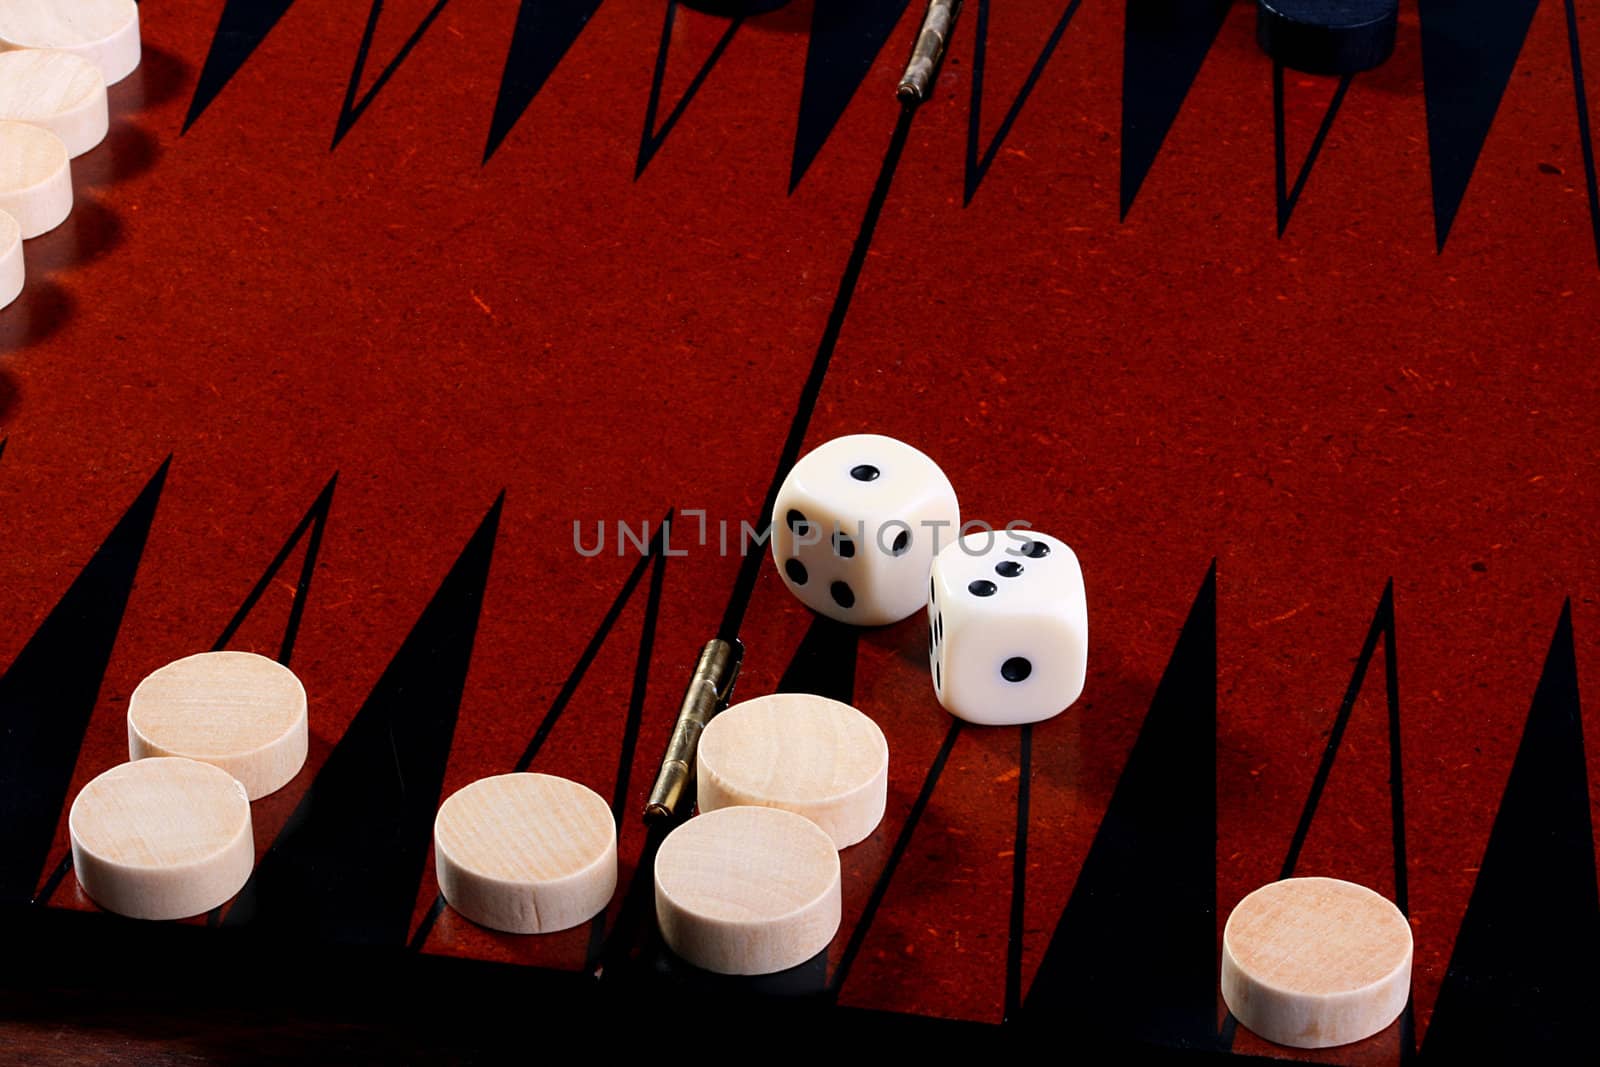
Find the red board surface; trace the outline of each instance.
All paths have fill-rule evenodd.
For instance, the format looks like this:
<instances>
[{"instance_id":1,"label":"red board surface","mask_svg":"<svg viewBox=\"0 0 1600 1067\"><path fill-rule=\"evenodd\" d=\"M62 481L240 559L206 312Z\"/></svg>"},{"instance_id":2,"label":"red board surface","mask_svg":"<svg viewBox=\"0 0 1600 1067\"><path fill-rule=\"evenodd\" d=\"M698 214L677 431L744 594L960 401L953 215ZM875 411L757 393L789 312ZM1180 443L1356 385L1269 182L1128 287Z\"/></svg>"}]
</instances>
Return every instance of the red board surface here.
<instances>
[{"instance_id":1,"label":"red board surface","mask_svg":"<svg viewBox=\"0 0 1600 1067\"><path fill-rule=\"evenodd\" d=\"M625 882L646 838L638 817L693 660L737 589L739 524L756 522L842 282L853 294L803 444L863 431L904 438L942 463L969 519L1029 521L1073 544L1084 566L1092 624L1089 682L1077 707L1029 731L952 727L926 679L921 619L853 636L816 623L764 564L744 619L744 696L839 677L891 741L890 810L877 835L845 853L845 921L819 979L842 1006L993 1024L1056 1014L1093 956L1051 965L1051 946L1092 946L1071 919L1090 867L1097 891L1137 891L1153 844L1134 832L1123 863L1112 836L1142 827L1143 781L1180 768L1166 803L1190 811L1214 782L1214 864L1167 871L1180 913L1210 881L1212 955L1148 962L1211 1031L1172 1004L1111 1019L1114 1039L1284 1054L1227 1025L1215 989L1215 944L1231 905L1286 866L1402 892L1416 937L1413 1020L1324 1060L1381 1063L1474 1040L1561 1049L1568 992L1528 1001L1488 1035L1440 989L1484 969L1508 998L1537 979L1471 928L1507 916L1490 832L1590 820L1592 781L1565 681L1595 677L1600 281L1582 69L1600 70L1600 25L1584 0L1534 5L1522 36L1464 3L1404 3L1395 58L1347 83L1281 71L1256 49L1249 5L967 5L932 101L917 112L856 281L846 269L900 113L893 93L921 5L795 3L742 21L636 0L572 4L231 2L144 7L145 64L113 93L110 141L74 165L78 205L65 227L27 245L29 285L0 326L0 708L10 737L57 675L88 691L80 746L69 736L64 797L125 756L125 700L144 673L218 641L304 516L313 518L228 641L277 656L292 625L292 664L311 694L312 757L304 774L254 810L264 857L324 770L358 777L361 717L423 721L444 743L395 762L437 769L442 793L515 766L544 721L552 723L531 764L618 798ZM434 906L431 855L382 884L413 899L405 922L341 927L342 905L289 911L312 945L397 941L425 954L582 971L621 919L622 893L601 928L536 939L496 936ZM1595 944L1593 863L1552 832L1551 870L1577 857L1572 944ZM1172 763L1162 732L1215 714L1215 752ZM36 897L66 853L63 805L41 866L12 875ZM671 556L618 546L617 523L653 532L672 508ZM92 910L68 873L35 908ZM1510 790L1520 744L1532 787Z\"/></svg>"}]
</instances>

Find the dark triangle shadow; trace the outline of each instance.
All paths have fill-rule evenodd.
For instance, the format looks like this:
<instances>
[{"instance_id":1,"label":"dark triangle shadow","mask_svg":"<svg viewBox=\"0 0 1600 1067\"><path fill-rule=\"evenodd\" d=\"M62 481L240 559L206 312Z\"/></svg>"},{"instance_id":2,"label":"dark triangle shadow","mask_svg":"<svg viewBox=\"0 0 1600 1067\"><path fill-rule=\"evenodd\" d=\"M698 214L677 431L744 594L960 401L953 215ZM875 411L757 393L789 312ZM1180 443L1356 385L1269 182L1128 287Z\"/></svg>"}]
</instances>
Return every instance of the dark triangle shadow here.
<instances>
[{"instance_id":1,"label":"dark triangle shadow","mask_svg":"<svg viewBox=\"0 0 1600 1067\"><path fill-rule=\"evenodd\" d=\"M1401 750L1393 594L1392 579L1386 586L1359 655L1352 677L1333 722L1324 751L1278 878L1285 879L1294 876L1300 855L1310 830L1380 639L1384 642L1386 704L1389 714L1389 736L1391 811L1393 826L1396 903L1402 912L1408 914L1408 889L1403 807L1403 780L1401 776Z\"/></svg>"},{"instance_id":2,"label":"dark triangle shadow","mask_svg":"<svg viewBox=\"0 0 1600 1067\"><path fill-rule=\"evenodd\" d=\"M1563 608L1531 706L1527 722L1423 1046L1423 1061L1561 1063L1591 1061L1594 1052L1593 1015L1600 996L1595 960L1600 951L1600 907L1570 603Z\"/></svg>"},{"instance_id":3,"label":"dark triangle shadow","mask_svg":"<svg viewBox=\"0 0 1600 1067\"><path fill-rule=\"evenodd\" d=\"M634 868L615 927L608 938L604 935L604 914L597 916L591 929L589 964L610 982L632 986L641 982L658 993L688 994L709 1003L746 995L801 996L821 992L825 975L826 951L820 958L776 974L755 977L717 975L688 964L668 949L652 916L654 857L665 837L688 817L685 812L667 824L651 824L638 863ZM666 558L658 543L641 639L629 716L629 734L624 743L613 806L620 830L639 719L643 704Z\"/></svg>"},{"instance_id":4,"label":"dark triangle shadow","mask_svg":"<svg viewBox=\"0 0 1600 1067\"><path fill-rule=\"evenodd\" d=\"M794 191L828 139L908 5L909 0L816 0L806 60L799 117L790 174L789 193Z\"/></svg>"},{"instance_id":5,"label":"dark triangle shadow","mask_svg":"<svg viewBox=\"0 0 1600 1067\"><path fill-rule=\"evenodd\" d=\"M1538 6L1538 0L1418 0L1437 251L1442 252Z\"/></svg>"},{"instance_id":6,"label":"dark triangle shadow","mask_svg":"<svg viewBox=\"0 0 1600 1067\"><path fill-rule=\"evenodd\" d=\"M743 22L742 16L731 19L727 28L680 98L658 129L657 123L671 43L672 31L679 5L676 0L669 0L646 112L634 177L637 181L676 125L731 42Z\"/></svg>"},{"instance_id":7,"label":"dark triangle shadow","mask_svg":"<svg viewBox=\"0 0 1600 1067\"><path fill-rule=\"evenodd\" d=\"M1277 235L1282 237L1349 89L1353 75L1343 75L1334 93L1292 187L1287 182L1287 144L1285 114L1284 68L1275 62L1273 73L1275 148L1275 173L1277 208Z\"/></svg>"},{"instance_id":8,"label":"dark triangle shadow","mask_svg":"<svg viewBox=\"0 0 1600 1067\"><path fill-rule=\"evenodd\" d=\"M982 102L984 93L984 74L986 65L990 0L977 0L975 38L964 191L964 206L970 203L1062 39L1082 0L1070 0L1017 95L1012 102L986 149L979 153Z\"/></svg>"},{"instance_id":9,"label":"dark triangle shadow","mask_svg":"<svg viewBox=\"0 0 1600 1067\"><path fill-rule=\"evenodd\" d=\"M330 479L246 597L213 646L213 651L225 650L303 539L307 541L306 548L278 655L278 662L289 666L316 567L338 477L337 472Z\"/></svg>"},{"instance_id":10,"label":"dark triangle shadow","mask_svg":"<svg viewBox=\"0 0 1600 1067\"><path fill-rule=\"evenodd\" d=\"M1023 957L1026 931L1026 884L1032 769L1032 724L1026 724L1020 729L1016 826L1014 835L1011 908L1009 916L1003 1022L1015 1022L1022 1014Z\"/></svg>"},{"instance_id":11,"label":"dark triangle shadow","mask_svg":"<svg viewBox=\"0 0 1600 1067\"><path fill-rule=\"evenodd\" d=\"M1597 171L1588 96L1583 68L1578 19L1575 0L1565 0L1564 4L1569 44L1569 61L1572 73L1580 143L1585 170L1586 188L1590 212L1592 234L1598 264L1600 264L1600 184L1597 180Z\"/></svg>"},{"instance_id":12,"label":"dark triangle shadow","mask_svg":"<svg viewBox=\"0 0 1600 1067\"><path fill-rule=\"evenodd\" d=\"M644 706L648 691L649 671L658 624L667 558L663 550L663 535L669 527L664 523L651 545L649 555L654 559L642 624L622 742L620 746L611 807L619 841L622 836ZM652 867L636 867L629 883L623 887L626 905L618 918L617 931L624 938L628 937L643 905L640 898L648 890L653 895ZM587 960L591 968L604 952L607 914L604 909L591 921Z\"/></svg>"},{"instance_id":13,"label":"dark triangle shadow","mask_svg":"<svg viewBox=\"0 0 1600 1067\"><path fill-rule=\"evenodd\" d=\"M223 921L224 926L249 926L292 937L365 944L404 945L420 884L469 665L504 498L503 493L483 520Z\"/></svg>"},{"instance_id":14,"label":"dark triangle shadow","mask_svg":"<svg viewBox=\"0 0 1600 1067\"><path fill-rule=\"evenodd\" d=\"M899 864L908 850L916 829L935 791L962 730L962 721L953 717L946 736L929 768L918 795L903 824L888 858L875 883L859 919L842 951L828 990L829 997L837 999L853 968L890 886Z\"/></svg>"},{"instance_id":15,"label":"dark triangle shadow","mask_svg":"<svg viewBox=\"0 0 1600 1067\"><path fill-rule=\"evenodd\" d=\"M653 887L650 879L639 876L654 869L654 857L665 837L688 817L684 814L667 823L651 825L615 931L601 946L591 945L591 964L598 964L597 975L615 988L648 991L653 998L666 993L701 1003L761 1003L771 998L819 998L827 994L827 948L801 965L773 974L754 976L730 976L714 974L685 962L667 947L656 924L645 920ZM642 638L641 651L647 647ZM851 655L853 677L853 643Z\"/></svg>"},{"instance_id":16,"label":"dark triangle shadow","mask_svg":"<svg viewBox=\"0 0 1600 1067\"><path fill-rule=\"evenodd\" d=\"M814 613L809 627L778 683L777 691L785 693L810 693L827 697L849 704L854 702L855 674L860 634L860 629Z\"/></svg>"},{"instance_id":17,"label":"dark triangle shadow","mask_svg":"<svg viewBox=\"0 0 1600 1067\"><path fill-rule=\"evenodd\" d=\"M860 629L814 613L811 623L779 681L776 691L786 693L811 693L850 704L855 701L855 675L860 635ZM753 991L780 992L788 996L816 996L827 991L827 953L825 949L818 957L789 971L745 982L746 987Z\"/></svg>"},{"instance_id":18,"label":"dark triangle shadow","mask_svg":"<svg viewBox=\"0 0 1600 1067\"><path fill-rule=\"evenodd\" d=\"M186 133L222 91L296 0L227 0L197 82L181 132Z\"/></svg>"},{"instance_id":19,"label":"dark triangle shadow","mask_svg":"<svg viewBox=\"0 0 1600 1067\"><path fill-rule=\"evenodd\" d=\"M4 798L4 816L0 818L0 903L31 900L47 860L86 730L94 710L171 463L167 457L0 679L0 797Z\"/></svg>"},{"instance_id":20,"label":"dark triangle shadow","mask_svg":"<svg viewBox=\"0 0 1600 1067\"><path fill-rule=\"evenodd\" d=\"M0 458L3 458L9 438L0 438Z\"/></svg>"},{"instance_id":21,"label":"dark triangle shadow","mask_svg":"<svg viewBox=\"0 0 1600 1067\"><path fill-rule=\"evenodd\" d=\"M1190 610L1146 718L1024 1004L1020 1022L1036 1033L1070 1037L1099 1033L1157 1044L1207 1048L1217 1044L1216 874L1216 566L1214 561Z\"/></svg>"},{"instance_id":22,"label":"dark triangle shadow","mask_svg":"<svg viewBox=\"0 0 1600 1067\"><path fill-rule=\"evenodd\" d=\"M423 37L450 0L438 0L391 60L378 75L366 93L358 96L359 88L382 12L383 0L374 0L351 74L330 148L336 148Z\"/></svg>"},{"instance_id":23,"label":"dark triangle shadow","mask_svg":"<svg viewBox=\"0 0 1600 1067\"><path fill-rule=\"evenodd\" d=\"M521 0L482 162L487 164L514 127L601 4L602 0Z\"/></svg>"},{"instance_id":24,"label":"dark triangle shadow","mask_svg":"<svg viewBox=\"0 0 1600 1067\"><path fill-rule=\"evenodd\" d=\"M282 665L289 666L320 554L321 546L338 477L335 473L291 533L225 627L211 650L222 651L228 647L301 542L307 542L301 568L286 621L277 659ZM207 925L218 925L227 902L207 912ZM46 897L55 888L52 883L40 897ZM62 865L70 864L70 854Z\"/></svg>"},{"instance_id":25,"label":"dark triangle shadow","mask_svg":"<svg viewBox=\"0 0 1600 1067\"><path fill-rule=\"evenodd\" d=\"M1319 765L1278 876L1280 880L1296 876L1299 859L1320 805L1345 734L1381 639L1384 654L1386 707L1388 731L1388 769L1395 905L1409 917L1408 865L1405 828L1403 768L1393 580L1386 585L1364 641L1349 684L1334 719ZM1398 1038L1402 1062L1409 1062L1415 1054L1414 1007L1408 1000L1400 1018ZM1221 1044L1230 1048L1236 1032L1237 1021L1230 1013L1222 1024Z\"/></svg>"},{"instance_id":26,"label":"dark triangle shadow","mask_svg":"<svg viewBox=\"0 0 1600 1067\"><path fill-rule=\"evenodd\" d=\"M527 771L567 707L590 667L630 601L653 559L654 547L652 551L640 556L613 602L586 646L514 768L516 772ZM673 514L670 510L663 522L670 523ZM652 539L652 546L658 543Z\"/></svg>"},{"instance_id":27,"label":"dark triangle shadow","mask_svg":"<svg viewBox=\"0 0 1600 1067\"><path fill-rule=\"evenodd\" d=\"M1231 0L1128 0L1125 29L1122 132L1121 137L1120 217L1125 219L1228 13Z\"/></svg>"},{"instance_id":28,"label":"dark triangle shadow","mask_svg":"<svg viewBox=\"0 0 1600 1067\"><path fill-rule=\"evenodd\" d=\"M789 998L822 996L827 990L827 949L805 963L775 974L756 976L723 976L704 971L680 959L667 947L652 923L642 933L643 943L637 977L663 982L673 990L704 998L780 996ZM811 692L849 703L854 699L854 673L859 630L820 615L816 615L777 687L779 692ZM653 865L641 864L639 871L651 870Z\"/></svg>"},{"instance_id":29,"label":"dark triangle shadow","mask_svg":"<svg viewBox=\"0 0 1600 1067\"><path fill-rule=\"evenodd\" d=\"M697 967L680 958L666 945L652 912L654 885L652 876L656 853L667 836L691 816L685 811L667 822L651 824L613 933L602 941L591 940L590 963L598 977L615 990L649 995L653 999L666 995L699 1004L737 1005L741 1001L757 1005L774 998L792 999L821 998L827 993L828 949L794 968L766 975L746 976L720 975ZM649 648L642 637L641 650ZM656 567L659 574L664 558Z\"/></svg>"},{"instance_id":30,"label":"dark triangle shadow","mask_svg":"<svg viewBox=\"0 0 1600 1067\"><path fill-rule=\"evenodd\" d=\"M512 769L515 774L527 771L566 710L609 635L613 630L651 564L652 554L646 553L639 558L539 724L524 751ZM444 897L440 894L410 939L409 948L414 951L422 948L445 906ZM665 521L670 522L673 514L669 511Z\"/></svg>"},{"instance_id":31,"label":"dark triangle shadow","mask_svg":"<svg viewBox=\"0 0 1600 1067\"><path fill-rule=\"evenodd\" d=\"M917 110L915 106L902 106L842 275L824 330L794 411L779 459L753 530L769 532L768 521L784 479L797 460L866 260ZM726 640L736 640L756 586L765 553L758 551L745 551L717 635Z\"/></svg>"}]
</instances>

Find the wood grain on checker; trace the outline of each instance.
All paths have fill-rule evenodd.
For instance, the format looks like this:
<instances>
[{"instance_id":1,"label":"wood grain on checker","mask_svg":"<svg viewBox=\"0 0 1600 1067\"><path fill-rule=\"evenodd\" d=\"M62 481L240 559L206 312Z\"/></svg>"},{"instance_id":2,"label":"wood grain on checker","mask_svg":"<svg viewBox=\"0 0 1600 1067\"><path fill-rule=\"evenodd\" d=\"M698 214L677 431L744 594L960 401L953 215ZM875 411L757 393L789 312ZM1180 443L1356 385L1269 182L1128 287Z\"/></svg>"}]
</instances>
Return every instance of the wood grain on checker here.
<instances>
[{"instance_id":1,"label":"wood grain on checker","mask_svg":"<svg viewBox=\"0 0 1600 1067\"><path fill-rule=\"evenodd\" d=\"M71 157L77 157L94 148L107 136L109 122L107 94L103 75L92 61L66 51L30 50L0 52L0 119L17 120L45 127L61 139Z\"/></svg>"},{"instance_id":2,"label":"wood grain on checker","mask_svg":"<svg viewBox=\"0 0 1600 1067\"><path fill-rule=\"evenodd\" d=\"M604 800L581 784L547 775L516 774L492 776L469 785L445 800L435 824L435 853L442 894L459 913L491 929L520 934L557 932L585 922L608 905L616 886L616 829Z\"/></svg>"},{"instance_id":3,"label":"wood grain on checker","mask_svg":"<svg viewBox=\"0 0 1600 1067\"><path fill-rule=\"evenodd\" d=\"M58 227L68 216L74 203L68 150L59 136L45 128L22 122L0 119L0 208L18 222L23 239L38 237Z\"/></svg>"},{"instance_id":4,"label":"wood grain on checker","mask_svg":"<svg viewBox=\"0 0 1600 1067\"><path fill-rule=\"evenodd\" d=\"M719 714L707 727L697 746L696 780L700 812L740 805L755 805L785 809L807 817L824 829L840 849L856 844L874 832L885 810L889 752L883 734L867 714L840 702L805 694L775 694L742 702Z\"/></svg>"},{"instance_id":5,"label":"wood grain on checker","mask_svg":"<svg viewBox=\"0 0 1600 1067\"><path fill-rule=\"evenodd\" d=\"M250 653L222 651L187 656L159 668L141 681L128 701L129 759L163 756L184 757L217 766L239 781L252 801L271 794L286 785L304 766L308 745L307 694L291 670L269 658Z\"/></svg>"},{"instance_id":6,"label":"wood grain on checker","mask_svg":"<svg viewBox=\"0 0 1600 1067\"><path fill-rule=\"evenodd\" d=\"M911 124L802 435L805 448L845 433L889 433L939 461L971 518L1028 519L1071 544L1082 562L1096 641L1081 705L1028 730L955 726L929 694L920 623L857 633L811 619L763 563L744 617L744 692L810 691L872 709L893 753L883 823L841 858L842 924L811 984L841 1028L944 1019L1035 1028L1059 1041L1280 1054L1229 1021L1218 998L1221 922L1250 889L1296 873L1358 881L1396 902L1416 929L1412 1010L1367 1043L1305 1057L1367 1063L1486 1054L1559 1060L1587 1044L1595 934L1592 791L1577 680L1597 671L1594 324L1600 292L1588 154L1600 41L1588 4L1403 5L1394 58L1347 83L1274 70L1255 47L1250 6L1131 4L966 5L935 95ZM740 562L717 551L717 525L758 519L899 118L892 96L920 5L795 3L737 24L677 4L292 3L145 6L143 65L112 89L108 140L73 163L78 204L65 225L27 244L29 288L0 318L0 642L0 782L19 802L0 825L0 892L11 922L92 946L103 921L63 871L70 798L126 754L126 700L150 666L217 643L286 661L312 693L310 759L294 783L254 805L256 876L198 937L299 939L309 969L384 948L473 974L588 973L625 930L646 833L637 820L690 666L728 607ZM588 781L620 818L618 897L594 922L545 939L496 935L435 907L430 828L440 800L469 782L520 768ZM615 535L677 509L671 540L646 559ZM642 946L604 985L657 979ZM574 551L573 521L609 531L599 556Z\"/></svg>"},{"instance_id":7,"label":"wood grain on checker","mask_svg":"<svg viewBox=\"0 0 1600 1067\"><path fill-rule=\"evenodd\" d=\"M662 844L654 866L656 916L664 941L682 958L713 973L727 975L764 975L796 967L824 950L838 929L840 914L840 871L838 851L828 833L808 818L786 810L756 806L734 806L705 813L675 829Z\"/></svg>"},{"instance_id":8,"label":"wood grain on checker","mask_svg":"<svg viewBox=\"0 0 1600 1067\"><path fill-rule=\"evenodd\" d=\"M1222 995L1234 1016L1256 1033L1279 1044L1304 1048L1321 1048L1348 1044L1371 1036L1395 1021L1409 1000L1413 940L1407 920L1391 902L1368 889L1336 878L1295 878L1272 883L1248 895L1230 915L1223 934Z\"/></svg>"},{"instance_id":9,"label":"wood grain on checker","mask_svg":"<svg viewBox=\"0 0 1600 1067\"><path fill-rule=\"evenodd\" d=\"M100 68L106 84L114 84L128 77L139 65L141 54L139 7L135 0L72 0L69 4L52 0L0 0L0 47L8 49L44 49L68 51L90 60Z\"/></svg>"},{"instance_id":10,"label":"wood grain on checker","mask_svg":"<svg viewBox=\"0 0 1600 1067\"><path fill-rule=\"evenodd\" d=\"M122 764L97 777L76 796L69 814L74 869L81 887L108 911L137 919L177 919L198 915L222 903L238 891L250 873L254 852L249 804L243 786L224 771L195 761L171 757L155 757Z\"/></svg>"}]
</instances>

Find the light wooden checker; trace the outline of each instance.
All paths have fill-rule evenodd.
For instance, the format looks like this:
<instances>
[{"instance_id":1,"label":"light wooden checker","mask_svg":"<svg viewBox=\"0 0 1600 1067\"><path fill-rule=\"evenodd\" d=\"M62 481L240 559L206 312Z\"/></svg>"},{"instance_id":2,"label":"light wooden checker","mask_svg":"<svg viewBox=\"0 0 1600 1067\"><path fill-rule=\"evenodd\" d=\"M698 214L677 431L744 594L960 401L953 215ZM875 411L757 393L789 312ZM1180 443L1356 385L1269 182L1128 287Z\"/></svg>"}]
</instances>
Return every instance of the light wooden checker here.
<instances>
[{"instance_id":1,"label":"light wooden checker","mask_svg":"<svg viewBox=\"0 0 1600 1067\"><path fill-rule=\"evenodd\" d=\"M723 711L708 724L699 741L696 761L698 804L702 812L743 805L779 808L800 814L817 823L841 849L867 838L879 824L886 808L889 750L883 732L870 718L848 704L811 694L778 694L752 699Z\"/></svg>"},{"instance_id":2,"label":"light wooden checker","mask_svg":"<svg viewBox=\"0 0 1600 1067\"><path fill-rule=\"evenodd\" d=\"M269 658L246 652L225 651L196 654L173 662L148 675L133 691L127 714L130 759L180 755L224 769L243 784L251 801L267 795L287 784L304 766L308 749L307 695L300 681L290 669Z\"/></svg>"},{"instance_id":3,"label":"light wooden checker","mask_svg":"<svg viewBox=\"0 0 1600 1067\"><path fill-rule=\"evenodd\" d=\"M61 50L27 50L0 52L0 119L19 121L46 128L59 136L74 159L102 143L108 131L109 118L105 81L98 67L89 59Z\"/></svg>"},{"instance_id":4,"label":"light wooden checker","mask_svg":"<svg viewBox=\"0 0 1600 1067\"><path fill-rule=\"evenodd\" d=\"M559 777L535 773L515 773L481 779L452 794L440 808L435 825L436 866L441 892L449 904L468 919L491 929L522 934L555 932L581 924L606 908L617 883L616 824L608 804L588 787Z\"/></svg>"},{"instance_id":5,"label":"light wooden checker","mask_svg":"<svg viewBox=\"0 0 1600 1067\"><path fill-rule=\"evenodd\" d=\"M14 218L4 211L0 211L0 308L4 308L16 299L24 287L25 276L23 246L20 228Z\"/></svg>"},{"instance_id":6,"label":"light wooden checker","mask_svg":"<svg viewBox=\"0 0 1600 1067\"><path fill-rule=\"evenodd\" d=\"M255 857L249 802L241 785L224 771L189 759L161 758L122 764L91 780L74 800L68 819L74 870L86 894L107 910L133 918L163 920L199 915L225 902L239 891L250 875Z\"/></svg>"},{"instance_id":7,"label":"light wooden checker","mask_svg":"<svg viewBox=\"0 0 1600 1067\"><path fill-rule=\"evenodd\" d=\"M23 239L30 239L52 230L69 216L73 201L68 152L60 137L41 127L14 121L0 121L0 210L12 216L19 226Z\"/></svg>"},{"instance_id":8,"label":"light wooden checker","mask_svg":"<svg viewBox=\"0 0 1600 1067\"><path fill-rule=\"evenodd\" d=\"M1231 913L1224 931L1221 983L1224 1000L1240 1024L1269 1041L1298 1048L1323 1048L1358 1041L1384 1029L1399 1016L1409 997L1413 947L1410 925L1396 906L1380 894L1354 883L1322 876L1274 882L1247 895Z\"/></svg>"},{"instance_id":9,"label":"light wooden checker","mask_svg":"<svg viewBox=\"0 0 1600 1067\"><path fill-rule=\"evenodd\" d=\"M0 0L0 49L57 49L80 55L98 65L107 85L115 84L133 72L140 63L141 51L138 4L131 0Z\"/></svg>"},{"instance_id":10,"label":"light wooden checker","mask_svg":"<svg viewBox=\"0 0 1600 1067\"><path fill-rule=\"evenodd\" d=\"M686 961L714 973L741 975L771 974L800 964L827 948L841 920L841 885L839 856L828 834L806 817L776 808L730 807L699 815L674 830L661 845L655 861L655 895L658 923L666 944Z\"/></svg>"}]
</instances>

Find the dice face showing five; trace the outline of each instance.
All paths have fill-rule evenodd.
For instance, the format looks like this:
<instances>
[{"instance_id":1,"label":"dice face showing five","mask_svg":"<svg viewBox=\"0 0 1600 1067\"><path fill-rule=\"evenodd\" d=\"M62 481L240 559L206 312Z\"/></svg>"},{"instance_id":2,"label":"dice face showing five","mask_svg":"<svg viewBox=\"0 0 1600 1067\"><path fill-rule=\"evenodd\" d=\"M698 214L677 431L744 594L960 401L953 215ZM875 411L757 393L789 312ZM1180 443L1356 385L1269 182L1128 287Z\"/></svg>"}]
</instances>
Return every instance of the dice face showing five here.
<instances>
[{"instance_id":1,"label":"dice face showing five","mask_svg":"<svg viewBox=\"0 0 1600 1067\"><path fill-rule=\"evenodd\" d=\"M1021 529L969 534L939 552L925 591L930 632L930 667L935 693L941 704L956 717L978 724L1009 725L1036 722L1058 714L1080 697L1085 681L1088 635L1085 590L1078 558L1064 542L1035 531Z\"/></svg>"},{"instance_id":2,"label":"dice face showing five","mask_svg":"<svg viewBox=\"0 0 1600 1067\"><path fill-rule=\"evenodd\" d=\"M854 625L884 625L907 618L926 603L927 581L936 548L953 543L960 525L958 503L952 484L932 459L909 445L889 437L868 434L840 437L817 447L792 467L776 498L770 546L782 580L801 601L823 615Z\"/></svg>"}]
</instances>

